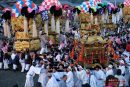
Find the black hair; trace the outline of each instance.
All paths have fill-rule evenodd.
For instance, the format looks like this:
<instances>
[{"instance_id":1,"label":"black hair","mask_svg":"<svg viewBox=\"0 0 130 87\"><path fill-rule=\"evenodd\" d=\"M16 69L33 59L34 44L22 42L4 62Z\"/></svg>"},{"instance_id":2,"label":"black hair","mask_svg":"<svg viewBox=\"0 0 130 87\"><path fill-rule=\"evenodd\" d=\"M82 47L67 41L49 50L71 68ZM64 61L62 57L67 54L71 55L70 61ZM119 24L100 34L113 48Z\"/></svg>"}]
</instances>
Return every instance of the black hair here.
<instances>
[{"instance_id":1,"label":"black hair","mask_svg":"<svg viewBox=\"0 0 130 87\"><path fill-rule=\"evenodd\" d=\"M121 75L122 71L121 73L121 69L117 69L116 73L117 75Z\"/></svg>"},{"instance_id":2,"label":"black hair","mask_svg":"<svg viewBox=\"0 0 130 87\"><path fill-rule=\"evenodd\" d=\"M63 75L63 79L64 78L68 75Z\"/></svg>"},{"instance_id":3,"label":"black hair","mask_svg":"<svg viewBox=\"0 0 130 87\"><path fill-rule=\"evenodd\" d=\"M31 64L34 66L36 66L36 63L34 62Z\"/></svg>"},{"instance_id":4,"label":"black hair","mask_svg":"<svg viewBox=\"0 0 130 87\"><path fill-rule=\"evenodd\" d=\"M112 75L110 75L106 77L106 83L105 83L107 87L109 85L109 81L113 79L117 79Z\"/></svg>"},{"instance_id":5,"label":"black hair","mask_svg":"<svg viewBox=\"0 0 130 87\"><path fill-rule=\"evenodd\" d=\"M95 70L96 68L100 69L102 68L98 65L96 65Z\"/></svg>"}]
</instances>

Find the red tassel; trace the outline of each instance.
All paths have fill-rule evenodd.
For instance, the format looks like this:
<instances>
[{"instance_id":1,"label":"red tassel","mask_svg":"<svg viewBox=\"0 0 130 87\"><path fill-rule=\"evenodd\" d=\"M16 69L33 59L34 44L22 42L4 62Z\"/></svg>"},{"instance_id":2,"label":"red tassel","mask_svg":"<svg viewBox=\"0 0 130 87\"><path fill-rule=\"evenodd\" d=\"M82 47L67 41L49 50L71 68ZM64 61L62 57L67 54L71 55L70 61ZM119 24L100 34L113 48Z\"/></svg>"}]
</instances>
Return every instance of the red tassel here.
<instances>
[{"instance_id":1,"label":"red tassel","mask_svg":"<svg viewBox=\"0 0 130 87\"><path fill-rule=\"evenodd\" d=\"M78 61L83 62L84 62L84 46L83 44L81 50L79 54Z\"/></svg>"},{"instance_id":2,"label":"red tassel","mask_svg":"<svg viewBox=\"0 0 130 87\"><path fill-rule=\"evenodd\" d=\"M74 47L69 55L71 58L74 58Z\"/></svg>"}]
</instances>

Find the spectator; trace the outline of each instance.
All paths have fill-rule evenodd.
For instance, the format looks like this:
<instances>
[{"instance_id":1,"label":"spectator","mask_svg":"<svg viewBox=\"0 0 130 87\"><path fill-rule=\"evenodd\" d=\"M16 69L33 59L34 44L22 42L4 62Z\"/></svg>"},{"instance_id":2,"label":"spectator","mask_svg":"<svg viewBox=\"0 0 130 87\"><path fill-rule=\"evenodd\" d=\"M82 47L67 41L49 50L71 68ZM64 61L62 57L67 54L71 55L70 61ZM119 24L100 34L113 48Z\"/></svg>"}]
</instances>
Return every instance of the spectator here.
<instances>
[{"instance_id":1,"label":"spectator","mask_svg":"<svg viewBox=\"0 0 130 87\"><path fill-rule=\"evenodd\" d=\"M3 60L4 54L1 48L0 50L0 69L2 69L3 64Z\"/></svg>"},{"instance_id":2,"label":"spectator","mask_svg":"<svg viewBox=\"0 0 130 87\"><path fill-rule=\"evenodd\" d=\"M122 74L121 70L119 69L118 69L116 74L115 77L118 78L119 82L119 87L125 87L125 81L126 81L123 75Z\"/></svg>"},{"instance_id":3,"label":"spectator","mask_svg":"<svg viewBox=\"0 0 130 87\"><path fill-rule=\"evenodd\" d=\"M59 83L59 87L67 87L66 83L67 77L68 76L64 75Z\"/></svg>"}]
</instances>

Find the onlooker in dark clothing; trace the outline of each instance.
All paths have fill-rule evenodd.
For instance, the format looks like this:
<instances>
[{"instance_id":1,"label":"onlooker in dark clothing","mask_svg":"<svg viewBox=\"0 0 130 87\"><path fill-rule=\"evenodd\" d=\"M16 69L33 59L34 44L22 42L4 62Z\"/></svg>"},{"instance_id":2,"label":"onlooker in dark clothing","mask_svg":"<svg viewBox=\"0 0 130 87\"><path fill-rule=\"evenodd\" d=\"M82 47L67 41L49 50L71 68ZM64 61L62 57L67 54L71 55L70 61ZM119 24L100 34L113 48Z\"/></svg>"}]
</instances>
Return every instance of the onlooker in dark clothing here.
<instances>
[{"instance_id":1,"label":"onlooker in dark clothing","mask_svg":"<svg viewBox=\"0 0 130 87\"><path fill-rule=\"evenodd\" d=\"M3 63L3 55L4 55L2 50L0 48L0 69L2 69Z\"/></svg>"},{"instance_id":2,"label":"onlooker in dark clothing","mask_svg":"<svg viewBox=\"0 0 130 87\"><path fill-rule=\"evenodd\" d=\"M29 51L26 51L25 54L25 70L28 71L31 65L32 61Z\"/></svg>"}]
</instances>

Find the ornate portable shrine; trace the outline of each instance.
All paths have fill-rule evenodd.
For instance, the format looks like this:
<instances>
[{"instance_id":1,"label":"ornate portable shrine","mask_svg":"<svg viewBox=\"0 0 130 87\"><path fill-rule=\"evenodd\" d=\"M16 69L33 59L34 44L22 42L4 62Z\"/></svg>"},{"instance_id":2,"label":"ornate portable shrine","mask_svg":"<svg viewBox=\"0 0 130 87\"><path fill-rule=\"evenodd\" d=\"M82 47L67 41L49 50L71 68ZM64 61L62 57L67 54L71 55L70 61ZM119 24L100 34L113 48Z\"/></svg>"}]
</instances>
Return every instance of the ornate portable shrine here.
<instances>
[{"instance_id":1,"label":"ornate portable shrine","mask_svg":"<svg viewBox=\"0 0 130 87\"><path fill-rule=\"evenodd\" d=\"M93 35L89 35L86 39L85 43L84 41L85 46L84 53L84 59L85 63L87 63L89 65L97 63L105 65L105 63L106 65L108 61L107 60L107 51L105 51L105 48L106 42L103 38L103 37L97 35L91 36Z\"/></svg>"},{"instance_id":2,"label":"ornate portable shrine","mask_svg":"<svg viewBox=\"0 0 130 87\"><path fill-rule=\"evenodd\" d=\"M96 34L98 34L100 30L100 25L98 24L92 24L90 20L91 20L90 14L82 14L80 15L81 27L80 31L81 37L82 37L81 42L83 46L83 49L80 49L84 52L81 54L80 52L80 57L82 54L82 57L84 61L85 66L87 65L88 67L92 67L93 65L93 64L97 63L101 64L106 65L108 61L107 58L107 51L105 51L105 46L107 42L106 41L104 38ZM97 35L94 35L95 34Z\"/></svg>"}]
</instances>

